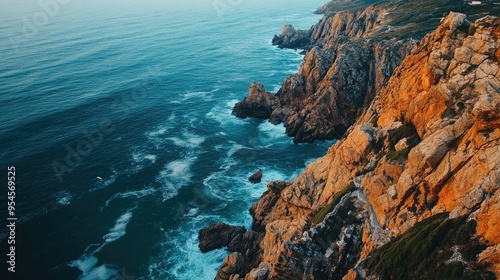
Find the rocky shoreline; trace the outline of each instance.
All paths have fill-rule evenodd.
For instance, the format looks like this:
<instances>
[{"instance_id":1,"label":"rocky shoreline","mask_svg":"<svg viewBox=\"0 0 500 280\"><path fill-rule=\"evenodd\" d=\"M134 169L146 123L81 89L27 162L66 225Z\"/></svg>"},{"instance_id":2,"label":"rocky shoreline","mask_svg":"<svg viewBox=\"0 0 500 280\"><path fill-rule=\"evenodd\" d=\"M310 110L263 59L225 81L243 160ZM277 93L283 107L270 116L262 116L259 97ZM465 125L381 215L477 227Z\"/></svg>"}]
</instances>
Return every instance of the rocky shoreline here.
<instances>
[{"instance_id":1,"label":"rocky shoreline","mask_svg":"<svg viewBox=\"0 0 500 280\"><path fill-rule=\"evenodd\" d=\"M248 96L234 107L233 114L241 118L250 117L267 119L274 124L284 123L287 135L293 137L295 143L337 139L342 137L345 132L356 120L370 103L375 95L387 82L396 68L416 44L414 38L398 38L364 39L371 32L382 27L385 10L380 8L361 11L345 12L325 16L310 30L297 30L290 25L285 25L280 35L274 37L273 43L282 48L304 49L307 53L298 73L291 76L284 81L280 90L275 94L265 91L262 84L252 84Z\"/></svg>"},{"instance_id":2,"label":"rocky shoreline","mask_svg":"<svg viewBox=\"0 0 500 280\"><path fill-rule=\"evenodd\" d=\"M433 32L421 37L407 37L408 33L386 36L387 28L401 19L388 14L399 1L389 1L384 3L338 13L328 13L310 31L299 31L288 26L272 41L283 46L309 50L298 73L285 80L281 89L275 94L267 92L260 83L251 84L249 96L235 106L233 113L237 116L269 119L273 124L284 122L288 136L294 137L294 142L310 142L320 139L340 139L323 157L310 164L295 182L268 182L266 191L250 211L253 218L252 230L220 223L199 231L200 248L203 252L226 246L231 253L225 260L215 279L405 279L428 278L451 279L495 279L500 276L500 103L500 18L489 16L483 17L452 13L442 19ZM400 25L400 30L408 31L408 26Z\"/></svg>"}]
</instances>

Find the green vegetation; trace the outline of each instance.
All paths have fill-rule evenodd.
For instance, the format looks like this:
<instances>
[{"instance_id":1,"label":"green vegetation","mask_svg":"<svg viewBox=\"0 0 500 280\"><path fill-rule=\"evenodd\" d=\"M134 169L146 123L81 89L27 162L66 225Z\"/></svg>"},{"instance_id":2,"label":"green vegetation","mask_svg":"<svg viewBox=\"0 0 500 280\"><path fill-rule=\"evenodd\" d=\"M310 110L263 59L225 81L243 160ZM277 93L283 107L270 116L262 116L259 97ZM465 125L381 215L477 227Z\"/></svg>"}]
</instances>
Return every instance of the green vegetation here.
<instances>
[{"instance_id":1,"label":"green vegetation","mask_svg":"<svg viewBox=\"0 0 500 280\"><path fill-rule=\"evenodd\" d=\"M386 157L390 160L398 160L402 158L406 158L413 147L414 147L422 141L418 135L414 125L410 121L397 128L389 131L388 140L388 148L389 150ZM408 147L400 151L395 151L394 146L403 138L407 138Z\"/></svg>"},{"instance_id":2,"label":"green vegetation","mask_svg":"<svg viewBox=\"0 0 500 280\"><path fill-rule=\"evenodd\" d=\"M370 5L381 1L379 0L364 0L342 1L334 0L329 2L320 8L317 9L315 13L334 13L342 11L349 11L360 10L365 8Z\"/></svg>"},{"instance_id":3,"label":"green vegetation","mask_svg":"<svg viewBox=\"0 0 500 280\"><path fill-rule=\"evenodd\" d=\"M333 197L332 203L331 203L320 210L314 217L311 222L312 226L315 226L323 221L327 214L331 212L344 196L348 193L354 190L354 182L349 182L351 183L339 192L335 193Z\"/></svg>"},{"instance_id":4,"label":"green vegetation","mask_svg":"<svg viewBox=\"0 0 500 280\"><path fill-rule=\"evenodd\" d=\"M414 125L410 122L408 122L395 129L389 131L388 139L389 149L394 148L394 147L400 140L404 138L408 138L409 145L414 144L415 146L421 141L419 136L418 135Z\"/></svg>"},{"instance_id":5,"label":"green vegetation","mask_svg":"<svg viewBox=\"0 0 500 280\"><path fill-rule=\"evenodd\" d=\"M387 244L373 251L364 262L363 266L368 269L369 275L377 275L383 279L495 279L495 276L477 263L477 254L486 248L474 236L476 226L475 221L467 221L466 217L454 219L448 219L448 213L441 213L433 216L419 223L402 235L395 238ZM468 262L468 266L460 262L448 262L453 254L452 247L457 245L464 260Z\"/></svg>"},{"instance_id":6,"label":"green vegetation","mask_svg":"<svg viewBox=\"0 0 500 280\"><path fill-rule=\"evenodd\" d=\"M402 158L406 158L408 155L411 149L410 148L406 148L406 149L399 151L390 151L387 155L387 159L392 160L398 160Z\"/></svg>"},{"instance_id":7,"label":"green vegetation","mask_svg":"<svg viewBox=\"0 0 500 280\"><path fill-rule=\"evenodd\" d=\"M379 2L392 10L390 15L391 21L389 25L393 27L379 34L373 36L377 38L384 38L401 37L399 38L412 37L421 38L426 34L435 30L439 24L442 17L447 15L450 11L462 13L466 14L471 21L487 14L496 14L500 13L500 5L493 5L493 1L483 1L484 5L469 5L460 0L418 0L402 1L387 0ZM467 32L469 27L463 25L463 31Z\"/></svg>"}]
</instances>

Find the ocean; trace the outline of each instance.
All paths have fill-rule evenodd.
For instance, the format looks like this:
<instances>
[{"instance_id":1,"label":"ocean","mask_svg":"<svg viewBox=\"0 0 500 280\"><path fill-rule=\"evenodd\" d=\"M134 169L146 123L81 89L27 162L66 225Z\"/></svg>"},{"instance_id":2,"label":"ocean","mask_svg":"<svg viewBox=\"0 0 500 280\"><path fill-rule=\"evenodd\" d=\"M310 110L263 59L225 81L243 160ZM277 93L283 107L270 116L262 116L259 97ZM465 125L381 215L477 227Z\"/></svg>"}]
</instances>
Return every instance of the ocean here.
<instances>
[{"instance_id":1,"label":"ocean","mask_svg":"<svg viewBox=\"0 0 500 280\"><path fill-rule=\"evenodd\" d=\"M8 271L11 250L8 237L13 232L5 226L0 229L1 279L213 279L227 252L224 248L203 255L199 250L197 236L200 229L218 221L250 227L251 219L248 210L266 189L266 182L273 180L294 180L305 168L306 164L323 155L333 142L324 140L313 144L293 144L282 125L275 126L263 120L239 119L231 115L232 106L247 95L251 81L262 82L269 91L276 92L284 79L298 70L303 57L298 51L279 49L271 45L272 35L280 33L282 25L290 23L297 28L307 29L321 18L312 12L325 1L261 1L235 0L195 1L188 3L161 1L142 3L138 1L80 3L74 0L17 1L13 3L1 0L0 24L0 162L2 183L0 221L15 217L15 273ZM8 200L7 167L15 166L15 196ZM263 169L263 182L253 186L246 179L258 169ZM7 211L7 201L15 201L13 213Z\"/></svg>"}]
</instances>

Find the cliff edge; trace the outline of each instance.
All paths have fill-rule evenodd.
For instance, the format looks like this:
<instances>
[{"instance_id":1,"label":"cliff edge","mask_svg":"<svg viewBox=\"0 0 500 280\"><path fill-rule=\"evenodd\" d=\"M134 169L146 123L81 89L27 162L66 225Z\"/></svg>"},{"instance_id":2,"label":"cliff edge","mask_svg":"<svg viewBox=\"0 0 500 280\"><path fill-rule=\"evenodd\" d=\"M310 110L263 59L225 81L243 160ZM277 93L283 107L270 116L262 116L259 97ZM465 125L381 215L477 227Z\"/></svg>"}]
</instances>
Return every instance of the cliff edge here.
<instances>
[{"instance_id":1,"label":"cliff edge","mask_svg":"<svg viewBox=\"0 0 500 280\"><path fill-rule=\"evenodd\" d=\"M276 101L267 104L266 111L270 111L269 121L274 124L283 123L289 136L293 137L295 142L312 142L319 139L337 139L343 136L345 132L371 103L376 93L387 84L395 69L425 35L438 27L440 18L453 10L469 14L474 20L488 13L500 13L500 5L487 4L483 5L468 5L461 1L448 1L444 0L430 1L425 0L411 1L333 0L318 10L326 15L309 30L299 30L290 25L285 25L280 35L274 35L273 43L281 48L305 49L306 55L298 72L285 80L278 92L274 94ZM262 118L258 110L254 115L250 109L255 105L262 105L261 100L250 97L237 104L232 112L239 117L255 117Z\"/></svg>"},{"instance_id":2,"label":"cliff edge","mask_svg":"<svg viewBox=\"0 0 500 280\"><path fill-rule=\"evenodd\" d=\"M282 89L276 96L279 102L258 87L261 101L273 108L270 118L284 121L290 134L293 130L298 141L307 141L307 134L318 138L343 135L322 127L345 130L345 134L324 156L307 166L306 171L293 183L271 182L259 201L249 210L254 218L251 242L242 242L236 251L225 260L224 273L219 273L217 279L493 279L500 275L500 19L489 15L471 22L464 14L452 13L442 19L436 30L422 38L420 43L409 41L374 41L364 48L366 42L350 43L354 53L339 54L329 45L312 49L298 74L286 80ZM339 67L342 61L355 65L364 61L362 57L366 54L369 67L377 67L376 56L381 63L394 63L387 56L394 55L379 46L389 42L398 45L396 55L402 59L401 66L394 65L386 68L379 78L373 77L373 83L360 85L338 77L346 77L346 69L364 69L368 67ZM318 99L305 112L289 109L312 96ZM353 102L353 108L346 102L334 113L333 97ZM231 274L230 263L252 265ZM287 91L287 84L302 84L303 91ZM359 87L366 94L359 96L349 90ZM332 67L322 67L320 61L332 61ZM352 75L365 79L361 72L353 71ZM349 59L341 60L340 55L349 56ZM313 74L306 79L300 78L307 74ZM257 256L250 260L244 256ZM298 129L293 123L301 123Z\"/></svg>"}]
</instances>

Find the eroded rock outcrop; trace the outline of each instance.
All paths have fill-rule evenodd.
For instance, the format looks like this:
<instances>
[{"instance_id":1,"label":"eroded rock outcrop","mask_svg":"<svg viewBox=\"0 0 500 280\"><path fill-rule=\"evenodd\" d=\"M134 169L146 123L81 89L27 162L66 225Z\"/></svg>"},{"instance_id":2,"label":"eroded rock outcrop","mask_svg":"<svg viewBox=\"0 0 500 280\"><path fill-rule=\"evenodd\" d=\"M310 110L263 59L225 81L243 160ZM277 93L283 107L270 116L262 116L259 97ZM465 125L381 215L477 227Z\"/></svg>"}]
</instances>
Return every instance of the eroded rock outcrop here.
<instances>
[{"instance_id":1,"label":"eroded rock outcrop","mask_svg":"<svg viewBox=\"0 0 500 280\"><path fill-rule=\"evenodd\" d=\"M432 268L424 271L428 277L437 277L443 273L444 277L493 279L500 276L499 256L500 246L499 200L500 191L500 18L488 16L472 22L463 14L452 13L443 19L436 31L425 36L419 44L394 72L386 86L374 91L372 100L367 108L347 130L344 137L331 147L325 156L310 164L294 183L271 182L261 199L250 209L254 219L253 230L265 234L257 249L262 249L262 255L254 269L264 269L265 279L383 279L403 268L379 264L396 253L407 252L406 244L414 245L415 256L435 256L435 262L428 263ZM302 88L308 88L305 80L298 75L285 82L303 84ZM294 94L299 97L305 92L294 87ZM307 73L322 73L320 66ZM320 81L310 87L321 88L324 82ZM300 116L303 124L311 112ZM287 110L281 96L281 110ZM343 61L336 56L334 64ZM316 56L325 50L318 48ZM416 243L401 243L402 239ZM330 68L325 76L335 71ZM299 102L291 97L288 102ZM395 264L399 261L386 261Z\"/></svg>"},{"instance_id":2,"label":"eroded rock outcrop","mask_svg":"<svg viewBox=\"0 0 500 280\"><path fill-rule=\"evenodd\" d=\"M216 277L217 280L239 279L239 275L243 276L251 272L251 270L258 266L262 255L262 251L259 245L265 235L262 232L248 231L242 226L234 226L223 223L217 223L209 227L200 230L198 238L199 240L199 247L202 252L206 252L225 247L232 253L224 261L223 266L219 270Z\"/></svg>"},{"instance_id":3,"label":"eroded rock outcrop","mask_svg":"<svg viewBox=\"0 0 500 280\"><path fill-rule=\"evenodd\" d=\"M222 223L218 223L206 228L200 230L199 235L199 247L202 252L207 252L227 246L238 236L243 235L246 231L245 227L239 226L233 226L226 224Z\"/></svg>"},{"instance_id":4,"label":"eroded rock outcrop","mask_svg":"<svg viewBox=\"0 0 500 280\"><path fill-rule=\"evenodd\" d=\"M291 76L284 81L280 90L274 95L252 85L249 96L235 106L233 113L239 117L247 117L268 118L273 124L284 123L287 135L294 137L294 142L310 142L320 139L329 139L340 138L359 116L364 108L369 105L376 92L384 86L395 69L416 44L413 39L379 38L375 39L371 37L381 24L385 22L386 6L374 6L362 10L346 11L327 15L317 24L309 30L297 30L289 25L284 26L281 35L274 38L273 43L281 47L306 49L308 51L298 73Z\"/></svg>"},{"instance_id":5,"label":"eroded rock outcrop","mask_svg":"<svg viewBox=\"0 0 500 280\"><path fill-rule=\"evenodd\" d=\"M265 91L263 85L259 83L252 83L252 84L249 90L249 96L240 102L235 105L233 109L233 114L240 118L245 118L250 117L268 119L271 115L272 111L279 105L279 101L272 93Z\"/></svg>"}]
</instances>

